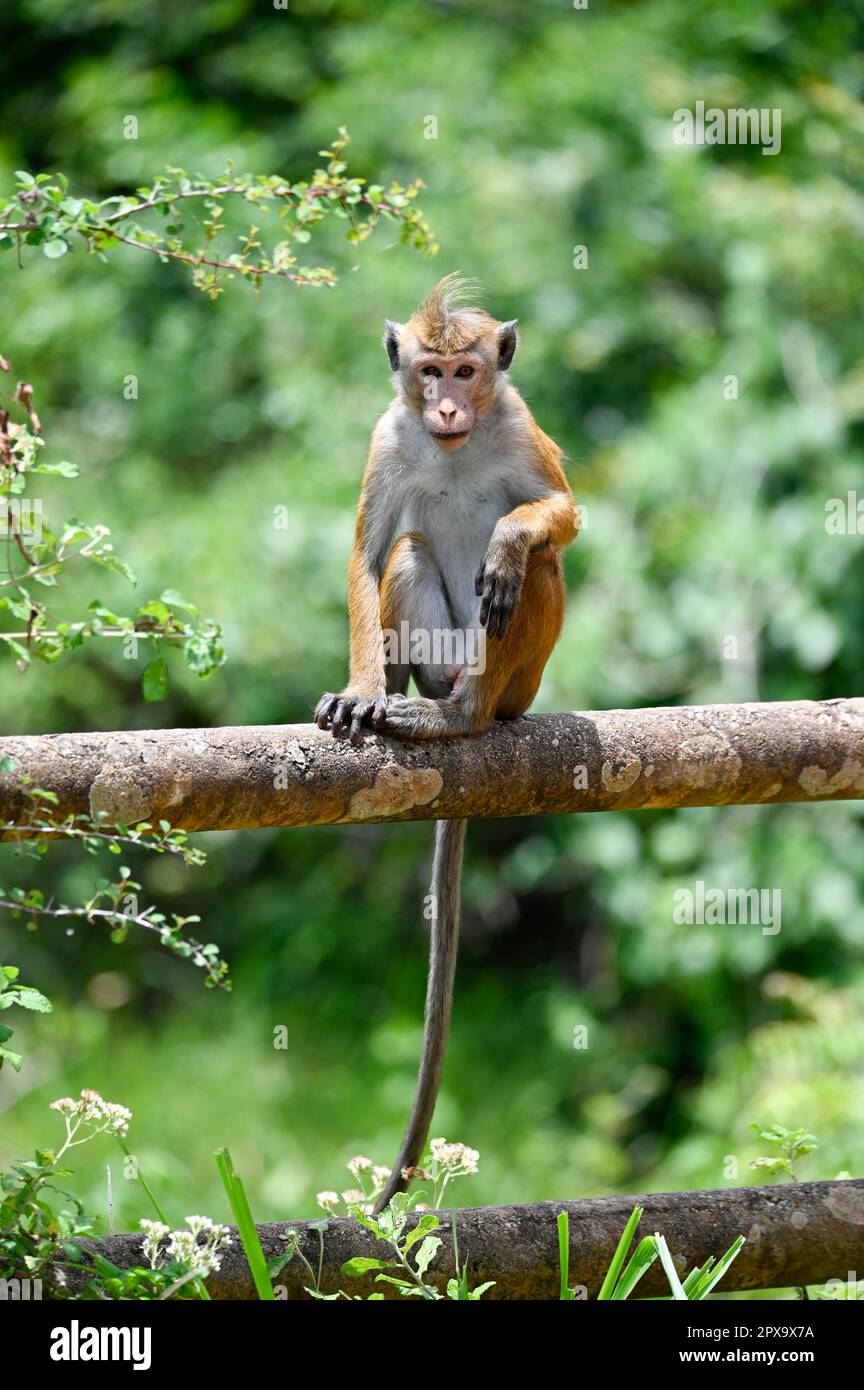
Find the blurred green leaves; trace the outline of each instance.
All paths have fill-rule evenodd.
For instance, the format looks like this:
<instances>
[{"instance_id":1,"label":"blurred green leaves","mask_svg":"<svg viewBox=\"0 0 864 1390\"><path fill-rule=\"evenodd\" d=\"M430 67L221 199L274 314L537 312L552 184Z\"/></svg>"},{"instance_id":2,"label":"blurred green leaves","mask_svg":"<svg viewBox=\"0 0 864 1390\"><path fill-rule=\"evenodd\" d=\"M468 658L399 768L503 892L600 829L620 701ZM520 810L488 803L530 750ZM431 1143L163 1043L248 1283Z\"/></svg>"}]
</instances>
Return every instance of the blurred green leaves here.
<instances>
[{"instance_id":1,"label":"blurred green leaves","mask_svg":"<svg viewBox=\"0 0 864 1390\"><path fill-rule=\"evenodd\" d=\"M7 732L90 728L302 721L347 669L346 568L368 433L390 397L382 320L407 316L438 275L457 268L482 280L491 312L520 319L522 341L511 371L544 429L561 443L588 524L566 558L570 608L537 703L541 709L837 696L861 692L862 537L826 531L826 503L863 487L861 21L851 3L812 8L785 0L613 3L578 12L553 0L430 7L415 0L306 0L286 14L239 0L176 11L147 4L10 0L4 51L0 186L10 188L16 168L61 169L96 201L129 193L168 162L216 181L225 169L276 169L294 184L308 176L308 158L344 121L354 136L352 171L384 186L424 181L423 206L442 249L435 263L399 253L397 223L355 248L336 216L314 230L322 264L339 268L339 294L295 297L278 278L260 294L193 295L184 270L122 245L98 268L76 253L19 272L13 254L0 257L7 354L38 383L64 456L82 461L76 508L121 536L146 596L174 583L222 623L231 659L214 682L179 669L162 704L144 705L139 675L154 653L123 661L116 643L90 644L53 669L0 670L0 698ZM485 1154L476 1200L519 1200L641 1187L718 1186L730 1153L747 1179L749 1117L818 1129L825 1175L861 1165L862 810L852 803L472 824L468 840L464 945L440 1122ZM97 1063L161 1136L153 1162L172 1191L214 1201L206 1149L230 1141L261 1218L301 1214L355 1145L387 1153L411 1095L423 993L426 827L400 826L222 836L193 898L231 959L238 990L217 1024L142 946L124 979L130 1002L117 1011L74 1001L117 964L85 940L24 942L64 1017L73 1086ZM783 889L783 931L777 936L672 922L672 893L692 881ZM697 102L783 109L783 150L771 160L749 146L675 147L671 114ZM162 1075L195 1099L196 1143L163 1105ZM14 1148L36 1133L26 1097L6 1115ZM190 912L190 886L166 873L159 898ZM106 573L100 597L115 609L125 581ZM67 593L84 610L93 595L70 571ZM45 1033L39 1059L50 1077L61 1064ZM273 1025L286 1024L288 1055L269 1050ZM45 477L46 504L59 505L64 479ZM58 852L58 889L77 872ZM137 139L124 138L126 115L138 116Z\"/></svg>"}]
</instances>

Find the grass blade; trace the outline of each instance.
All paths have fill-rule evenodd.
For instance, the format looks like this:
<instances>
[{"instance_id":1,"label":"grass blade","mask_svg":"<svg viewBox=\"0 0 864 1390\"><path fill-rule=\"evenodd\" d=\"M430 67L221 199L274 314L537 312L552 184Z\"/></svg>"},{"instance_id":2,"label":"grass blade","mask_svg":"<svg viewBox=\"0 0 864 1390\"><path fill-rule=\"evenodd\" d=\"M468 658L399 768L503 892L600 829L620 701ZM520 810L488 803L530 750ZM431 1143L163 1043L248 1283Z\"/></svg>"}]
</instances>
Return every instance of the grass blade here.
<instances>
[{"instance_id":1,"label":"grass blade","mask_svg":"<svg viewBox=\"0 0 864 1390\"><path fill-rule=\"evenodd\" d=\"M672 1291L672 1298L677 1301L687 1301L687 1295L682 1285L664 1237L655 1233L655 1240L663 1267Z\"/></svg>"},{"instance_id":2,"label":"grass blade","mask_svg":"<svg viewBox=\"0 0 864 1390\"><path fill-rule=\"evenodd\" d=\"M217 1164L240 1236L258 1296L260 1300L275 1301L275 1295L260 1242L241 1180L235 1172L229 1151L223 1146L215 1154Z\"/></svg>"},{"instance_id":3,"label":"grass blade","mask_svg":"<svg viewBox=\"0 0 864 1390\"><path fill-rule=\"evenodd\" d=\"M637 1205L633 1210L617 1245L615 1253L598 1295L598 1301L610 1300L628 1250L637 1226L643 1214L643 1208Z\"/></svg>"},{"instance_id":4,"label":"grass blade","mask_svg":"<svg viewBox=\"0 0 864 1390\"><path fill-rule=\"evenodd\" d=\"M639 1244L623 1272L612 1294L613 1301L626 1300L635 1286L647 1270L654 1262L658 1255L657 1245L654 1237L646 1236Z\"/></svg>"},{"instance_id":5,"label":"grass blade","mask_svg":"<svg viewBox=\"0 0 864 1390\"><path fill-rule=\"evenodd\" d=\"M730 1249L719 1259L715 1268L711 1269L707 1266L701 1271L699 1280L695 1291L688 1295L694 1300L701 1300L707 1297L729 1267L740 1251L745 1241L744 1236L738 1236Z\"/></svg>"},{"instance_id":6,"label":"grass blade","mask_svg":"<svg viewBox=\"0 0 864 1390\"><path fill-rule=\"evenodd\" d=\"M568 1288L569 1270L569 1215L565 1210L558 1214L557 1221L559 1252L560 1286L559 1301L574 1301L574 1293Z\"/></svg>"}]
</instances>

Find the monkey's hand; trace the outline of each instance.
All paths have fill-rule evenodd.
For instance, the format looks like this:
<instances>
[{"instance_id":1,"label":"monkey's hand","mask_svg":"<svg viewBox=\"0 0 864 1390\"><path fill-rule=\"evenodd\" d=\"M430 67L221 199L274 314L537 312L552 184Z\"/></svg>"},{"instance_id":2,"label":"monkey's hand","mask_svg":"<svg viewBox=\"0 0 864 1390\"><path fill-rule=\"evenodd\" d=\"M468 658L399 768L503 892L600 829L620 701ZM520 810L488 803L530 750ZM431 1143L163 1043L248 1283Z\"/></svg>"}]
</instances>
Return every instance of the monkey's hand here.
<instances>
[{"instance_id":1,"label":"monkey's hand","mask_svg":"<svg viewBox=\"0 0 864 1390\"><path fill-rule=\"evenodd\" d=\"M475 594L481 598L479 621L486 629L487 636L503 639L519 600L524 582L528 556L527 549L521 540L493 532L486 555L475 579Z\"/></svg>"},{"instance_id":2,"label":"monkey's hand","mask_svg":"<svg viewBox=\"0 0 864 1390\"><path fill-rule=\"evenodd\" d=\"M349 688L338 694L324 693L315 709L315 722L319 728L324 729L330 727L334 736L339 737L347 726L351 742L358 742L363 725L376 729L383 727L387 704L387 695L383 690L370 693L358 692Z\"/></svg>"}]
</instances>

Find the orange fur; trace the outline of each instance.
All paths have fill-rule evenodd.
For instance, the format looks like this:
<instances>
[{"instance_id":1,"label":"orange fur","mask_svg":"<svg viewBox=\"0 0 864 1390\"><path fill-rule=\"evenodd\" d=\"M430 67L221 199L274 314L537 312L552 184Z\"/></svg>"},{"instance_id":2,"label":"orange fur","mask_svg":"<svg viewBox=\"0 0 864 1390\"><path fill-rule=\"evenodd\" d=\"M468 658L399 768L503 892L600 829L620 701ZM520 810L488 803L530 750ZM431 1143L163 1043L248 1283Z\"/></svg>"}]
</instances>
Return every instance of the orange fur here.
<instances>
[{"instance_id":1,"label":"orange fur","mask_svg":"<svg viewBox=\"0 0 864 1390\"><path fill-rule=\"evenodd\" d=\"M408 328L415 333L422 347L427 350L449 356L465 351L474 345L480 336L497 328L497 321L482 308L459 305L470 290L470 283L455 273L445 277L437 283L409 321Z\"/></svg>"}]
</instances>

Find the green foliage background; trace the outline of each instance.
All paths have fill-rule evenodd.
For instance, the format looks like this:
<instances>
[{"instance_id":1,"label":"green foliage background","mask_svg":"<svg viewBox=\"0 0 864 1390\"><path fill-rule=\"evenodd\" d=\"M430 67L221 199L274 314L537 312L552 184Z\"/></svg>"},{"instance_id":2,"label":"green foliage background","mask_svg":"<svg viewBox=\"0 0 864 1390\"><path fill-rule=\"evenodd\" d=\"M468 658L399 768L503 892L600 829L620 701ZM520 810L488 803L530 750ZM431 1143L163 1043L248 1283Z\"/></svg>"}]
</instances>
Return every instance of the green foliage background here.
<instances>
[{"instance_id":1,"label":"green foliage background","mask_svg":"<svg viewBox=\"0 0 864 1390\"><path fill-rule=\"evenodd\" d=\"M58 261L0 259L4 353L35 388L52 455L78 461L82 482L51 481L50 510L108 522L145 595L172 585L224 622L230 663L207 684L173 666L169 701L145 707L135 670L114 645L18 676L10 662L0 672L4 732L306 721L320 692L342 684L346 661L345 571L368 433L390 394L380 337L384 315L403 319L439 275L456 268L483 281L492 312L521 318L523 342L512 373L545 429L561 443L589 524L568 557L569 614L536 706L544 709L861 694L862 537L826 534L825 501L861 487L864 110L860 12L853 2L603 3L578 12L564 1L296 0L287 11L254 0L9 0L2 23L0 173L63 169L80 189L101 197L139 185L167 163L215 176L230 156L240 169L304 177L341 122L352 131L351 169L373 179L423 177L422 205L442 247L434 263L392 244L386 227L359 249L331 240L342 283L332 292L234 286L214 305L195 293L184 270L120 248L105 267L77 252ZM475 823L469 834L465 932L450 1057L434 1130L481 1149L481 1175L460 1197L473 1203L750 1181L750 1119L811 1126L824 1146L803 1177L859 1169L864 1095L862 807L837 805ZM56 1014L20 1020L25 1070L0 1076L0 1159L53 1139L47 1101L88 1085L135 1111L130 1144L176 1220L192 1209L225 1216L211 1150L228 1143L260 1220L312 1214L316 1189L341 1186L350 1153L391 1161L411 1095L420 1036L429 827L401 826L213 835L203 872L163 860L134 867L166 910L198 911L235 968L232 996L205 994L195 973L138 940L116 949L94 934L0 924L2 955L55 999ZM782 152L773 159L746 145L683 150L672 143L672 111L696 103L782 108ZM695 883L782 889L782 931L673 924L672 893ZM50 882L63 894L86 893L94 865L60 847L49 854ZM142 1192L114 1177L118 1230L147 1212ZM103 1209L103 1157L87 1149L78 1185ZM78 595L126 602L120 578ZM123 400L126 375L138 376L139 400ZM122 138L126 115L138 116L138 139ZM588 1025L588 1050L573 1049L576 1026ZM588 269L573 269L576 246L588 246ZM278 1025L288 1027L288 1050L271 1045ZM285 505L290 527L274 529L274 508ZM0 851L3 879L18 870Z\"/></svg>"}]
</instances>

